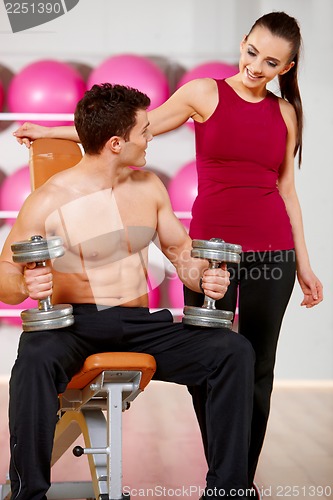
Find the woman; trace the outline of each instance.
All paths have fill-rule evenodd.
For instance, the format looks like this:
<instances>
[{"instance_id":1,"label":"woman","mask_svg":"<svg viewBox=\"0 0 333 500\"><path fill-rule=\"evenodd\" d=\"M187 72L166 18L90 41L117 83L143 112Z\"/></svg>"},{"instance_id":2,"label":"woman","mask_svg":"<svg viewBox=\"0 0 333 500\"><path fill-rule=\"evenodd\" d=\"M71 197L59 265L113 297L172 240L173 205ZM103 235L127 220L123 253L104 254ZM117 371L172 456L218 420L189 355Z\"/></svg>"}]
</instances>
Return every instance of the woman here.
<instances>
[{"instance_id":1,"label":"woman","mask_svg":"<svg viewBox=\"0 0 333 500\"><path fill-rule=\"evenodd\" d=\"M297 75L301 44L301 35L297 21L283 12L272 12L258 19L240 45L239 73L225 80L216 80L208 78L191 81L178 90L163 105L149 112L150 132L156 135L175 129L191 117L195 124L198 179L198 195L194 203L190 232L192 238L206 239L220 237L229 242L241 244L243 249L240 267L230 266L231 284L225 297L216 306L220 308L235 311L238 293L239 319L238 331L250 340L256 352L256 373L252 430L249 460L249 485L252 484L267 425L277 343L283 317L293 289L296 274L305 298L300 305L310 308L323 300L322 285L311 269L304 236L301 211L294 184L294 159L297 153L299 166L302 158L302 133L303 115ZM74 127L47 128L25 123L14 134L20 142L29 146L30 140L42 136L78 139ZM190 388L205 444L205 401L207 388L203 386L201 391L194 391ZM203 295L185 290L186 305L202 305ZM279 81L281 97L274 96L266 87L275 77Z\"/></svg>"}]
</instances>

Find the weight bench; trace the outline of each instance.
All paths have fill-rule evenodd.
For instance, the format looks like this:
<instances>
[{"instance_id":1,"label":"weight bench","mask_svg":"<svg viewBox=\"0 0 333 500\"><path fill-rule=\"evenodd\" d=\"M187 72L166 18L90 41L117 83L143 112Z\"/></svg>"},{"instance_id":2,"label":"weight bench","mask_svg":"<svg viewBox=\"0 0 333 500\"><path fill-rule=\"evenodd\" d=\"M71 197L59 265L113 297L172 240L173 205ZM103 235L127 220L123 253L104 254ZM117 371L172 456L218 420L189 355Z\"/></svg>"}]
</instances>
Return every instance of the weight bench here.
<instances>
[{"instance_id":1,"label":"weight bench","mask_svg":"<svg viewBox=\"0 0 333 500\"><path fill-rule=\"evenodd\" d=\"M122 492L122 412L129 408L130 404L152 379L156 369L156 364L153 356L141 353L115 352L94 354L87 358L80 372L73 377L64 393L59 396L59 419L56 428L52 458L53 466L82 433L84 441L84 448L76 446L72 452L77 456L87 454L92 481L82 482L53 483L47 495L49 499L72 499L79 498L107 500L119 500L130 497ZM33 142L30 151L30 168L32 189L36 189L55 173L78 163L82 157L81 148L74 142L61 139L38 139ZM10 491L10 485L0 485L0 500L7 498Z\"/></svg>"},{"instance_id":2,"label":"weight bench","mask_svg":"<svg viewBox=\"0 0 333 500\"><path fill-rule=\"evenodd\" d=\"M87 453L92 481L87 483L53 483L47 498L94 498L104 500L112 499L117 500L125 498L122 492L122 411L128 409L131 402L149 383L156 369L155 359L149 354L114 352L96 354L87 358L80 372L73 377L64 394L60 396L60 419L56 427L52 464L53 466L81 433L84 438L85 448L78 446L74 448L73 452L77 457ZM106 419L103 413L106 409Z\"/></svg>"}]
</instances>

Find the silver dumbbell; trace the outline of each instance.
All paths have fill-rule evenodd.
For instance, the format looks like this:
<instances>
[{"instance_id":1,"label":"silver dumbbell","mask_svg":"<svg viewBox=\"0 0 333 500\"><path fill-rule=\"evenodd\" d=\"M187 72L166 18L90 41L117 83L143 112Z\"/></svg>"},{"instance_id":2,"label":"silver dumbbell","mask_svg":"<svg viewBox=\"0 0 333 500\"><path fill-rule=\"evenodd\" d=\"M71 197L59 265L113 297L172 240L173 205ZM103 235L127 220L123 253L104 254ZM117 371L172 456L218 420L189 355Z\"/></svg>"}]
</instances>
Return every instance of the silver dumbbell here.
<instances>
[{"instance_id":1,"label":"silver dumbbell","mask_svg":"<svg viewBox=\"0 0 333 500\"><path fill-rule=\"evenodd\" d=\"M22 326L24 331L33 331L53 329L67 327L74 323L73 309L71 304L61 304L53 305L51 301L51 295L45 299L38 300L38 308L33 308L22 311L21 315L22 321ZM58 237L53 237L46 239L39 235L35 235L28 240L12 243L11 248L13 255L13 261L17 263L28 263L35 262L37 266L46 266L46 261L52 259L60 257L65 254L62 239Z\"/></svg>"},{"instance_id":2,"label":"silver dumbbell","mask_svg":"<svg viewBox=\"0 0 333 500\"><path fill-rule=\"evenodd\" d=\"M210 269L218 268L221 263L240 263L240 255L243 248L239 245L227 243L218 238L213 238L209 240L193 240L192 245L191 257L200 258L208 260ZM188 325L210 327L223 327L231 329L232 327L233 314L231 311L217 310L215 304L215 300L205 295L203 307L187 306L184 307L183 323Z\"/></svg>"}]
</instances>

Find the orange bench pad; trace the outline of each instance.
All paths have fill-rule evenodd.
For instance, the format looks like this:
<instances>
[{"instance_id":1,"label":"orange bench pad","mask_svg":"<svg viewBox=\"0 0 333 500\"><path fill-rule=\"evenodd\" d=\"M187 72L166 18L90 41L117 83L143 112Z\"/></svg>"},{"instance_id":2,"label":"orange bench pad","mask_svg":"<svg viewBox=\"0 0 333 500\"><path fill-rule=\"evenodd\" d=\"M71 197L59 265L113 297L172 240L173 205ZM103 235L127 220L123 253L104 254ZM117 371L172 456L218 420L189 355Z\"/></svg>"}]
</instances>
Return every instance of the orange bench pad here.
<instances>
[{"instance_id":1,"label":"orange bench pad","mask_svg":"<svg viewBox=\"0 0 333 500\"><path fill-rule=\"evenodd\" d=\"M86 359L81 369L71 380L67 387L69 389L82 389L86 386L103 371L142 371L140 386L141 391L148 385L156 370L156 362L153 356L143 353L121 352L107 352L91 355Z\"/></svg>"}]
</instances>

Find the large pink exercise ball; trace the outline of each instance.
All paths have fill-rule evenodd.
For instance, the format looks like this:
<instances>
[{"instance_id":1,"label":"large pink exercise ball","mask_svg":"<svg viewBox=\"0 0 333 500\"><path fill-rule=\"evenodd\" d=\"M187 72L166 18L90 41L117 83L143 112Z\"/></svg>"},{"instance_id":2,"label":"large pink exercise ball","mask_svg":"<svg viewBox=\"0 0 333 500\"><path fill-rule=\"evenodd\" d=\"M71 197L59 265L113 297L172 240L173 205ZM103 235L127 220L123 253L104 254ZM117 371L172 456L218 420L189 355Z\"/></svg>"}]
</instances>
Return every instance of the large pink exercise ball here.
<instances>
[{"instance_id":1,"label":"large pink exercise ball","mask_svg":"<svg viewBox=\"0 0 333 500\"><path fill-rule=\"evenodd\" d=\"M176 273L174 273L169 277L167 282L168 284L167 288L168 300L171 308L184 308L184 303L183 284Z\"/></svg>"},{"instance_id":2,"label":"large pink exercise ball","mask_svg":"<svg viewBox=\"0 0 333 500\"><path fill-rule=\"evenodd\" d=\"M4 211L16 211L18 212L31 191L29 166L23 166L6 177L2 183L0 189L0 209ZM9 218L5 220L9 224L14 224L15 219Z\"/></svg>"},{"instance_id":3,"label":"large pink exercise ball","mask_svg":"<svg viewBox=\"0 0 333 500\"><path fill-rule=\"evenodd\" d=\"M22 302L23 303L13 305L9 305L4 303L0 301L0 308L1 310L5 310L7 309L11 311L16 311L34 308L38 308L38 302L29 297ZM5 316L7 317L2 316L1 318L2 322L6 323L7 324L18 326L22 325L22 321L20 316L18 312L18 316Z\"/></svg>"},{"instance_id":4,"label":"large pink exercise ball","mask_svg":"<svg viewBox=\"0 0 333 500\"><path fill-rule=\"evenodd\" d=\"M148 292L148 302L149 308L150 308L154 309L159 307L161 298L160 288L157 284L157 279L152 272L150 272L147 280Z\"/></svg>"},{"instance_id":5,"label":"large pink exercise ball","mask_svg":"<svg viewBox=\"0 0 333 500\"><path fill-rule=\"evenodd\" d=\"M4 102L4 90L2 82L0 80L0 111L2 111Z\"/></svg>"},{"instance_id":6,"label":"large pink exercise ball","mask_svg":"<svg viewBox=\"0 0 333 500\"><path fill-rule=\"evenodd\" d=\"M195 160L181 167L170 181L168 188L169 196L171 201L172 207L175 212L191 212L192 206L198 192L198 186L197 188L198 180ZM188 228L190 222L191 216L187 217L179 217L182 223Z\"/></svg>"},{"instance_id":7,"label":"large pink exercise ball","mask_svg":"<svg viewBox=\"0 0 333 500\"><path fill-rule=\"evenodd\" d=\"M209 61L196 66L186 72L179 81L177 85L177 89L186 83L192 80L200 78L205 78L222 79L230 77L236 74L239 70L238 66L225 63L218 61ZM189 120L187 123L192 129L194 128L193 121Z\"/></svg>"},{"instance_id":8,"label":"large pink exercise ball","mask_svg":"<svg viewBox=\"0 0 333 500\"><path fill-rule=\"evenodd\" d=\"M110 57L105 60L90 73L87 84L89 89L95 84L109 83L114 84L120 84L135 88L148 95L151 100L150 109L157 107L167 100L170 94L168 81L163 71L151 60L143 56L130 54L122 54Z\"/></svg>"},{"instance_id":9,"label":"large pink exercise ball","mask_svg":"<svg viewBox=\"0 0 333 500\"><path fill-rule=\"evenodd\" d=\"M179 81L177 85L177 88L192 80L200 78L205 78L222 79L230 77L236 74L239 70L238 66L224 63L219 61L209 61L196 66L186 72Z\"/></svg>"},{"instance_id":10,"label":"large pink exercise ball","mask_svg":"<svg viewBox=\"0 0 333 500\"><path fill-rule=\"evenodd\" d=\"M16 113L59 113L70 114L74 113L77 102L82 98L86 89L86 85L79 72L68 64L54 60L42 60L29 64L13 77L8 90L8 103L9 111ZM34 122L49 126L56 125L65 125L69 123L65 121L34 121Z\"/></svg>"}]
</instances>

